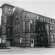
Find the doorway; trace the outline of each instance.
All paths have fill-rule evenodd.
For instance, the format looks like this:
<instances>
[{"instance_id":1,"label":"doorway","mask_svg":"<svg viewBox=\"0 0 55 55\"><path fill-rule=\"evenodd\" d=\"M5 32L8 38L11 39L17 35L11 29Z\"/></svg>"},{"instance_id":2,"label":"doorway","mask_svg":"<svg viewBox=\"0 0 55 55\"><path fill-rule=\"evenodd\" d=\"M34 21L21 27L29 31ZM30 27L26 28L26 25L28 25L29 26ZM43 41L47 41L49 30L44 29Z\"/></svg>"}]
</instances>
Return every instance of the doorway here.
<instances>
[{"instance_id":1,"label":"doorway","mask_svg":"<svg viewBox=\"0 0 55 55\"><path fill-rule=\"evenodd\" d=\"M44 40L43 36L38 36L37 39L37 47L43 47L44 45Z\"/></svg>"},{"instance_id":2,"label":"doorway","mask_svg":"<svg viewBox=\"0 0 55 55\"><path fill-rule=\"evenodd\" d=\"M48 45L48 41L49 33L48 35L49 31L49 24L45 23L45 22L38 21L36 27L36 31L37 35L36 40L37 38L37 45L36 43L37 47L47 47ZM48 28L47 26L48 25Z\"/></svg>"},{"instance_id":3,"label":"doorway","mask_svg":"<svg viewBox=\"0 0 55 55\"><path fill-rule=\"evenodd\" d=\"M31 47L34 47L34 39L35 38L31 39Z\"/></svg>"}]
</instances>

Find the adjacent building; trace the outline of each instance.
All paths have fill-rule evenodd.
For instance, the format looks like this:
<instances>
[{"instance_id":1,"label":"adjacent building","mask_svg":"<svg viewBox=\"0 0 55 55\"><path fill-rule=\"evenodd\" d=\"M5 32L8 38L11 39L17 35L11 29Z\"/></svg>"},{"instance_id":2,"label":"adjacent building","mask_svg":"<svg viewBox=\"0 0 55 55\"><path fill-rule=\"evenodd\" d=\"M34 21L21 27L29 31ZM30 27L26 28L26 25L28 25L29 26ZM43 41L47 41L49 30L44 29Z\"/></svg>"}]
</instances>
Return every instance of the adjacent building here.
<instances>
[{"instance_id":1,"label":"adjacent building","mask_svg":"<svg viewBox=\"0 0 55 55\"><path fill-rule=\"evenodd\" d=\"M42 46L47 47L55 46L55 19L54 19L41 15L26 11L24 9L10 5L5 3L6 4L4 4L1 6L2 10L1 24L2 26L2 43L5 43L7 47L8 46L12 46L25 47L44 47Z\"/></svg>"}]
</instances>

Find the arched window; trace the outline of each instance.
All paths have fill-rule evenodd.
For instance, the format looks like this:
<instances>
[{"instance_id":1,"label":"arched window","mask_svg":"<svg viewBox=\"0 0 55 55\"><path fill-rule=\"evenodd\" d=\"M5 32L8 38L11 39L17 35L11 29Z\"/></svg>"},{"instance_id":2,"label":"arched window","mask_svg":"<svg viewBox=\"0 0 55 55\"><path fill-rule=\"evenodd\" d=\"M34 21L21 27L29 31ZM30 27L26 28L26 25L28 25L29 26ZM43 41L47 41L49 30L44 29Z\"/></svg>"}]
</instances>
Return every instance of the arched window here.
<instances>
[{"instance_id":1,"label":"arched window","mask_svg":"<svg viewBox=\"0 0 55 55\"><path fill-rule=\"evenodd\" d=\"M32 18L30 21L30 29L33 30L34 30L34 22Z\"/></svg>"},{"instance_id":2,"label":"arched window","mask_svg":"<svg viewBox=\"0 0 55 55\"><path fill-rule=\"evenodd\" d=\"M20 21L18 17L16 17L15 22L15 31L18 32L19 30L19 25Z\"/></svg>"},{"instance_id":3,"label":"arched window","mask_svg":"<svg viewBox=\"0 0 55 55\"><path fill-rule=\"evenodd\" d=\"M20 21L18 17L15 19L15 24L19 24Z\"/></svg>"},{"instance_id":4,"label":"arched window","mask_svg":"<svg viewBox=\"0 0 55 55\"><path fill-rule=\"evenodd\" d=\"M33 22L33 20L30 20L31 25Z\"/></svg>"}]
</instances>

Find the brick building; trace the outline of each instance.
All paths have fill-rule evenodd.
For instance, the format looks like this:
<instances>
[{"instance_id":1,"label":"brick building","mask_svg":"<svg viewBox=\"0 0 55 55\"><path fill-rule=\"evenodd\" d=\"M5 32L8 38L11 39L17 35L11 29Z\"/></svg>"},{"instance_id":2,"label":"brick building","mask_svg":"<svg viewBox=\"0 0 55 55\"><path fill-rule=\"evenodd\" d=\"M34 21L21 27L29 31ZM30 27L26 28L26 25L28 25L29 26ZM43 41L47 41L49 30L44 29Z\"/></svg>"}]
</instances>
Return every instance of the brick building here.
<instances>
[{"instance_id":1,"label":"brick building","mask_svg":"<svg viewBox=\"0 0 55 55\"><path fill-rule=\"evenodd\" d=\"M4 4L1 6L2 10L2 15L1 20L2 24L1 22L2 28L2 44L3 42L7 45L5 46L11 46L26 47L44 47L42 46L46 47L51 46L55 46L55 20L51 18L41 15L26 11L24 9L17 7L7 4Z\"/></svg>"}]
</instances>

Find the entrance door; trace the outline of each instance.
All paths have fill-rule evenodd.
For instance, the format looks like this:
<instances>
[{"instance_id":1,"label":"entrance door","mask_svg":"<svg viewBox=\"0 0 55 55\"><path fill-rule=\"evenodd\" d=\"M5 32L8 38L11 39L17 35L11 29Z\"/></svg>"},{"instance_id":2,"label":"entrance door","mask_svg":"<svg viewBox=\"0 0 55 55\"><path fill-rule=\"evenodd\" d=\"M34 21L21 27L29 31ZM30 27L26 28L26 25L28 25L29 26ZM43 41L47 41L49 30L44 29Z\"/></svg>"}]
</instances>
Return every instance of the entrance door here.
<instances>
[{"instance_id":1,"label":"entrance door","mask_svg":"<svg viewBox=\"0 0 55 55\"><path fill-rule=\"evenodd\" d=\"M40 36L40 42L41 40L40 44L42 48L43 47L45 42L44 39L44 37L42 36Z\"/></svg>"},{"instance_id":2,"label":"entrance door","mask_svg":"<svg viewBox=\"0 0 55 55\"><path fill-rule=\"evenodd\" d=\"M34 39L31 39L31 47L34 47Z\"/></svg>"}]
</instances>

